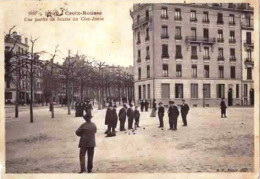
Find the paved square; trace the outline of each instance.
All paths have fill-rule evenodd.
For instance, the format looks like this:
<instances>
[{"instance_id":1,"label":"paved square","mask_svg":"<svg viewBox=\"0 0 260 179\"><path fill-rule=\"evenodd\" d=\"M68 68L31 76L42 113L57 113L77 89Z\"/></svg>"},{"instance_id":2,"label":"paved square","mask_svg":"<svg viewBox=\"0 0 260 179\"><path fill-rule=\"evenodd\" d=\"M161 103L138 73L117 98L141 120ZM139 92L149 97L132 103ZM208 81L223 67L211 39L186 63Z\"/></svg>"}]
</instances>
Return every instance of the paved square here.
<instances>
[{"instance_id":1,"label":"paved square","mask_svg":"<svg viewBox=\"0 0 260 179\"><path fill-rule=\"evenodd\" d=\"M180 115L178 119L178 131L168 131L168 119L167 114L164 118L165 127L163 131L158 127L159 121L157 117L153 118L149 117L150 112L141 112L140 127L133 135L133 131L123 132L117 132L117 137L106 138L104 134L105 129L104 122L105 110L99 111L94 108L93 115L93 120L99 129L96 135L96 141L97 145L95 151L93 172L97 173L114 172L205 172L244 172L253 171L254 140L253 131L253 108L235 107L226 109L228 118L220 118L220 108L191 108L188 118L188 127L183 127ZM75 134L75 130L85 121L81 118L75 118L74 113L69 117L65 107L59 107L55 109L55 119L50 118L51 115L47 107L39 107L35 108L35 121L33 124L29 123L29 112L28 107L22 107L22 111L18 119L14 119L13 107L7 106L6 111L6 165L8 173L52 173L57 172L74 173L79 171L79 150L77 147L79 139Z\"/></svg>"}]
</instances>

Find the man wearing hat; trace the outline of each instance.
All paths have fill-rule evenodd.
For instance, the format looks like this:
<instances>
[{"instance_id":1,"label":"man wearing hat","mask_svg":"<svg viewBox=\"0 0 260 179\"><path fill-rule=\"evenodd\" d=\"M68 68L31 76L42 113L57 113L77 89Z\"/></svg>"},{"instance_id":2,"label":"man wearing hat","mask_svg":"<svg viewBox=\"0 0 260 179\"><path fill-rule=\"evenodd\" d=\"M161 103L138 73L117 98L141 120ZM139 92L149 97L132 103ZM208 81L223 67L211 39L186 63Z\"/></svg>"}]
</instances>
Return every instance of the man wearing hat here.
<instances>
[{"instance_id":1,"label":"man wearing hat","mask_svg":"<svg viewBox=\"0 0 260 179\"><path fill-rule=\"evenodd\" d=\"M164 126L163 118L164 116L164 111L165 113L164 107L162 102L159 103L158 113L159 121L160 123L159 128L163 128Z\"/></svg>"},{"instance_id":2,"label":"man wearing hat","mask_svg":"<svg viewBox=\"0 0 260 179\"><path fill-rule=\"evenodd\" d=\"M117 115L116 109L116 105L114 105L111 112L111 118L108 124L108 132L106 137L111 137L116 136L115 130L117 123L118 118ZM112 128L112 132L111 130Z\"/></svg>"},{"instance_id":3,"label":"man wearing hat","mask_svg":"<svg viewBox=\"0 0 260 179\"><path fill-rule=\"evenodd\" d=\"M127 110L128 124L128 129L133 129L133 123L134 113L132 108L133 106L131 103L130 106Z\"/></svg>"},{"instance_id":4,"label":"man wearing hat","mask_svg":"<svg viewBox=\"0 0 260 179\"><path fill-rule=\"evenodd\" d=\"M187 126L187 119L186 119L189 109L188 103L187 105L184 99L183 100L182 99L183 103L181 106L181 114L183 122L183 126Z\"/></svg>"},{"instance_id":5,"label":"man wearing hat","mask_svg":"<svg viewBox=\"0 0 260 179\"><path fill-rule=\"evenodd\" d=\"M105 121L105 125L107 125L108 127L105 133L106 134L110 133L109 132L109 125L110 125L112 117L112 111L113 107L112 109L112 103L110 102L106 112Z\"/></svg>"},{"instance_id":6,"label":"man wearing hat","mask_svg":"<svg viewBox=\"0 0 260 179\"><path fill-rule=\"evenodd\" d=\"M87 114L82 117L84 118L86 122L81 125L76 131L76 135L80 137L80 139L78 147L80 148L80 152L79 156L80 160L80 167L81 169L79 173L81 173L86 172L85 163L85 157L87 151L88 159L88 163L87 165L88 173L90 173L92 172L93 164L94 151L95 143L95 134L97 130L97 129L96 125L92 122L91 121L92 116L91 114Z\"/></svg>"},{"instance_id":7,"label":"man wearing hat","mask_svg":"<svg viewBox=\"0 0 260 179\"><path fill-rule=\"evenodd\" d=\"M120 131L125 131L125 126L126 114L127 106L124 104L122 108L120 110L118 116L119 116L120 126Z\"/></svg>"},{"instance_id":8,"label":"man wearing hat","mask_svg":"<svg viewBox=\"0 0 260 179\"><path fill-rule=\"evenodd\" d=\"M174 101L170 101L169 103L170 105L168 110L169 122L170 127L169 130L177 130L177 121L179 114L179 113L178 109L176 105L174 105Z\"/></svg>"}]
</instances>

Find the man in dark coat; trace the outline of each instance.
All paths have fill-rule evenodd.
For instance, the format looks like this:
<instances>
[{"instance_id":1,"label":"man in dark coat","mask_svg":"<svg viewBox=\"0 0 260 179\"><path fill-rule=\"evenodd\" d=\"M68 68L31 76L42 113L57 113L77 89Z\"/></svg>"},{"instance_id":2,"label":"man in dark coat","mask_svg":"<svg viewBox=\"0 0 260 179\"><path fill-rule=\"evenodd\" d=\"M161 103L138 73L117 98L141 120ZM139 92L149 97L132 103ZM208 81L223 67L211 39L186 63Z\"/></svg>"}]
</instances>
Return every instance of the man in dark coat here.
<instances>
[{"instance_id":1,"label":"man in dark coat","mask_svg":"<svg viewBox=\"0 0 260 179\"><path fill-rule=\"evenodd\" d=\"M122 108L120 109L119 113L118 117L119 115L120 127L120 131L125 131L125 126L126 114L126 110L127 108L125 104L124 104Z\"/></svg>"},{"instance_id":2,"label":"man in dark coat","mask_svg":"<svg viewBox=\"0 0 260 179\"><path fill-rule=\"evenodd\" d=\"M159 121L160 123L159 128L163 128L164 127L164 123L163 120L165 110L164 109L163 103L160 102L159 104L158 113Z\"/></svg>"},{"instance_id":3,"label":"man in dark coat","mask_svg":"<svg viewBox=\"0 0 260 179\"><path fill-rule=\"evenodd\" d=\"M108 124L108 132L107 137L111 137L116 136L116 132L115 130L117 123L118 118L117 115L116 109L116 105L114 105L111 112L111 118L109 123Z\"/></svg>"},{"instance_id":4,"label":"man in dark coat","mask_svg":"<svg viewBox=\"0 0 260 179\"><path fill-rule=\"evenodd\" d=\"M134 112L135 126L135 128L139 127L140 111L139 113L139 111L137 106L136 105Z\"/></svg>"},{"instance_id":5,"label":"man in dark coat","mask_svg":"<svg viewBox=\"0 0 260 179\"><path fill-rule=\"evenodd\" d=\"M110 103L107 109L105 119L105 125L107 125L108 127L105 133L106 134L110 133L109 132L109 125L111 123L112 113L112 104Z\"/></svg>"},{"instance_id":6,"label":"man in dark coat","mask_svg":"<svg viewBox=\"0 0 260 179\"><path fill-rule=\"evenodd\" d=\"M143 112L144 106L145 105L144 100L141 100L140 107L141 105L141 112Z\"/></svg>"},{"instance_id":7,"label":"man in dark coat","mask_svg":"<svg viewBox=\"0 0 260 179\"><path fill-rule=\"evenodd\" d=\"M147 113L148 109L149 103L146 99L144 103L145 110Z\"/></svg>"},{"instance_id":8,"label":"man in dark coat","mask_svg":"<svg viewBox=\"0 0 260 179\"><path fill-rule=\"evenodd\" d=\"M222 98L222 100L220 104L221 112L221 117L222 119L224 115L225 119L227 117L226 114L226 109L227 107L225 103L224 98Z\"/></svg>"},{"instance_id":9,"label":"man in dark coat","mask_svg":"<svg viewBox=\"0 0 260 179\"><path fill-rule=\"evenodd\" d=\"M188 103L187 105L184 99L183 101L182 99L183 103L181 106L181 114L183 122L183 126L187 126L187 119L186 119L189 109Z\"/></svg>"},{"instance_id":10,"label":"man in dark coat","mask_svg":"<svg viewBox=\"0 0 260 179\"><path fill-rule=\"evenodd\" d=\"M179 114L179 113L178 109L176 105L174 105L174 101L170 101L170 105L168 111L169 120L170 128L169 130L177 130L177 121Z\"/></svg>"},{"instance_id":11,"label":"man in dark coat","mask_svg":"<svg viewBox=\"0 0 260 179\"><path fill-rule=\"evenodd\" d=\"M130 106L127 110L128 124L128 129L133 129L133 123L134 113L132 108L132 104L130 104Z\"/></svg>"},{"instance_id":12,"label":"man in dark coat","mask_svg":"<svg viewBox=\"0 0 260 179\"><path fill-rule=\"evenodd\" d=\"M80 152L79 156L80 160L80 167L81 169L79 173L81 173L86 172L85 163L85 159L86 151L88 156L88 161L87 168L89 173L93 172L92 171L93 166L94 148L96 144L95 143L95 134L97 130L97 128L95 124L91 122L91 118L92 118L91 114L88 114L83 117L84 118L86 122L81 125L76 131L76 135L80 137L80 139L78 147L80 148Z\"/></svg>"}]
</instances>

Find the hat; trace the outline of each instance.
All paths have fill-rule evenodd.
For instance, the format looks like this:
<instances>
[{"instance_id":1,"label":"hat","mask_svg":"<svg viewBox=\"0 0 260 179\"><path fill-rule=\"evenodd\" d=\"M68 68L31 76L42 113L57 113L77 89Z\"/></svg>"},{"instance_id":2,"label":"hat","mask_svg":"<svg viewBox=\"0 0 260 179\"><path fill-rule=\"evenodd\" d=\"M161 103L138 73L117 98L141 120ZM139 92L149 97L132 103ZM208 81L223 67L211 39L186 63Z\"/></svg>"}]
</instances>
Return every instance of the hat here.
<instances>
[{"instance_id":1,"label":"hat","mask_svg":"<svg viewBox=\"0 0 260 179\"><path fill-rule=\"evenodd\" d=\"M82 117L87 120L87 119L91 119L93 116L89 113L87 113Z\"/></svg>"}]
</instances>

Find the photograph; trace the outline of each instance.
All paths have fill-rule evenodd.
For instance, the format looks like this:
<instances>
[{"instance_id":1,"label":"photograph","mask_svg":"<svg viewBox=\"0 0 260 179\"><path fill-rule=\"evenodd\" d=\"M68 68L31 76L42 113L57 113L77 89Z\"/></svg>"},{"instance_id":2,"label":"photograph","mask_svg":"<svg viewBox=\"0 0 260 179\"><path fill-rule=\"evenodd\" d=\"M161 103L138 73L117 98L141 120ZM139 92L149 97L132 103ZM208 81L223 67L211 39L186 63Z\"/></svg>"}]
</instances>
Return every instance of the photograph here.
<instances>
[{"instance_id":1,"label":"photograph","mask_svg":"<svg viewBox=\"0 0 260 179\"><path fill-rule=\"evenodd\" d=\"M1 174L5 179L12 174L18 177L22 174L28 174L32 178L38 174L64 174L97 178L149 178L154 176L172 178L179 174L184 175L177 178L258 178L259 168L259 61L258 2L248 1L233 4L226 0L221 3L162 2L128 1L49 1L5 1L0 3L3 50L1 64L1 143Z\"/></svg>"}]
</instances>

